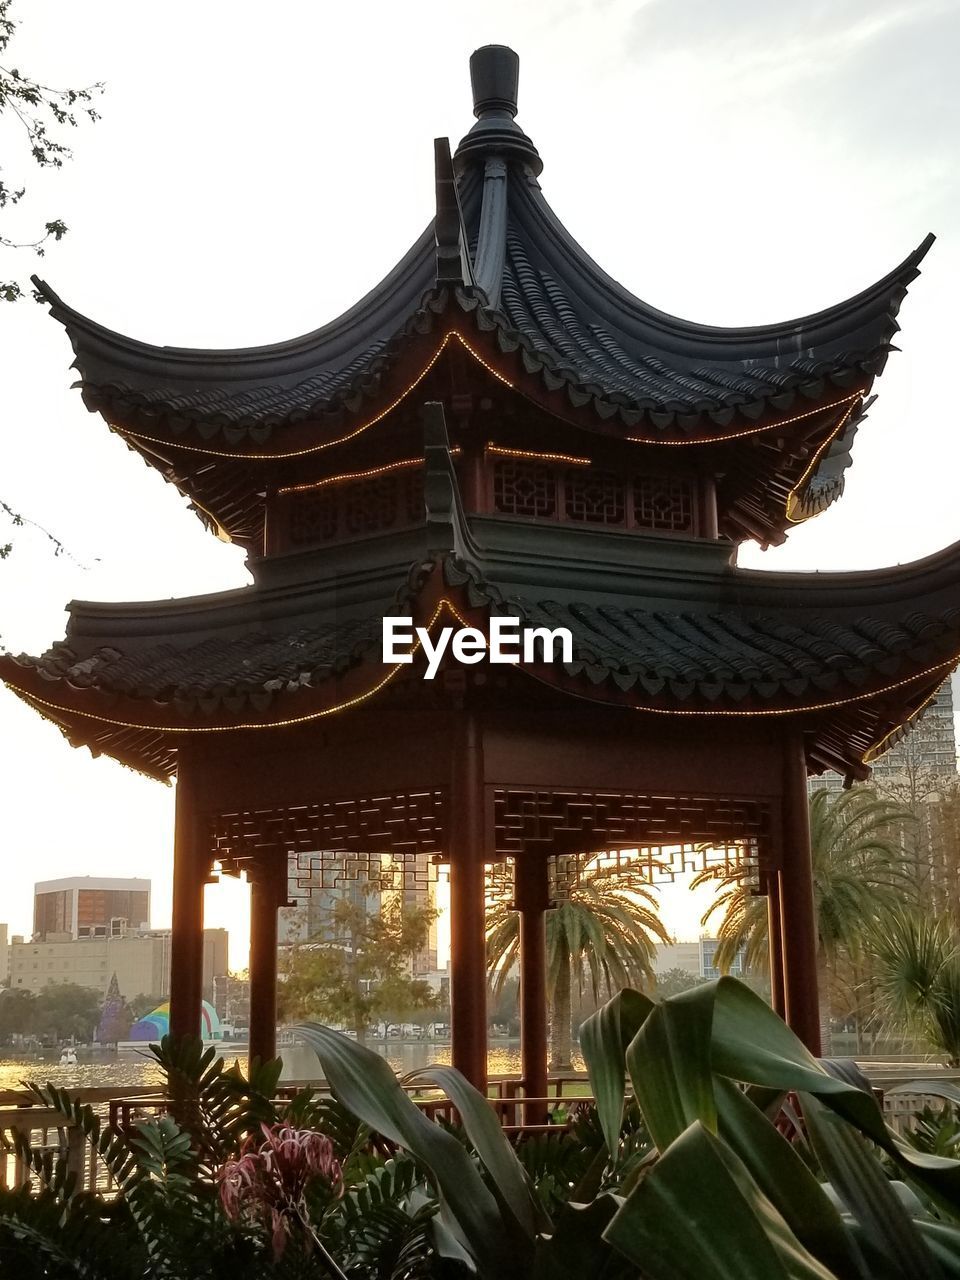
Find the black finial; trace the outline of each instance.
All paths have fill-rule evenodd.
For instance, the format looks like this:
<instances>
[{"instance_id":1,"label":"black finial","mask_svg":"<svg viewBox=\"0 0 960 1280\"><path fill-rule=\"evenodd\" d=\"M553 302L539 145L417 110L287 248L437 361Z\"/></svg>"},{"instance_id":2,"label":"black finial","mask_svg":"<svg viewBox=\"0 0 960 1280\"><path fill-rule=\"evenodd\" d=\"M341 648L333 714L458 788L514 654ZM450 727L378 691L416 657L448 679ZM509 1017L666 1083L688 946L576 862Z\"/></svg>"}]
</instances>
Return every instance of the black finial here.
<instances>
[{"instance_id":1,"label":"black finial","mask_svg":"<svg viewBox=\"0 0 960 1280\"><path fill-rule=\"evenodd\" d=\"M476 123L460 144L454 157L454 164L458 175L471 163L495 156L522 163L536 176L542 171L542 162L533 143L516 123L519 68L519 56L507 46L491 44L478 49L470 56L470 71Z\"/></svg>"},{"instance_id":2,"label":"black finial","mask_svg":"<svg viewBox=\"0 0 960 1280\"><path fill-rule=\"evenodd\" d=\"M517 115L519 67L519 58L515 51L504 45L486 45L475 51L470 58L470 71L475 115L478 119L493 114L508 114L511 118Z\"/></svg>"}]
</instances>

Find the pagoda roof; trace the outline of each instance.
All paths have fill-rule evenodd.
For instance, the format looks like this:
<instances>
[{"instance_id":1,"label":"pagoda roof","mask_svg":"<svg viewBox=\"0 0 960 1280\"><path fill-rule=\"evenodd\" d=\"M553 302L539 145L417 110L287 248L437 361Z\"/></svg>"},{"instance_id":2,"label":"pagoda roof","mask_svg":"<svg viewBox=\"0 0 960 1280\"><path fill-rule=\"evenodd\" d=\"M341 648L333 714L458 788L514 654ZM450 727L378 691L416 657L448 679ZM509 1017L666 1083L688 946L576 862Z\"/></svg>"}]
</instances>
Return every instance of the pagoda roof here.
<instances>
[{"instance_id":1,"label":"pagoda roof","mask_svg":"<svg viewBox=\"0 0 960 1280\"><path fill-rule=\"evenodd\" d=\"M180 735L304 723L373 698L395 678L419 680L422 671L381 663L383 614L411 615L421 624L466 622L485 630L491 616L513 614L529 626L568 627L574 636L573 662L553 665L536 662L518 672L564 694L648 713L694 717L799 716L804 726L809 766L863 778L867 762L901 734L948 675L960 655L960 544L914 564L864 572L814 574L747 571L700 544L678 542L669 566L656 546L638 572L634 547L614 548L603 573L596 572L589 532L545 530L526 563L500 556L505 520L471 520L467 545L438 552L412 535L400 541L388 572L337 576L326 558L307 558L299 582L267 580L241 590L177 601L127 605L72 603L67 639L39 658L0 656L0 676L31 705L60 725L69 738L159 778L174 774ZM398 575L405 554L413 556Z\"/></svg>"},{"instance_id":2,"label":"pagoda roof","mask_svg":"<svg viewBox=\"0 0 960 1280\"><path fill-rule=\"evenodd\" d=\"M451 159L445 140L437 141L437 215L384 281L343 315L309 334L285 342L233 350L205 350L153 345L113 332L69 307L43 282L36 283L72 339L84 400L221 525L242 539L255 537L253 507L262 503L263 482L247 469L255 461L293 459L352 438L383 419L425 377L453 335L493 375L559 418L598 435L649 445L721 445L769 430L774 441L785 426L823 410L836 410L828 431L801 442L786 462L775 454L791 450L780 441L764 459L758 484L782 495L793 491L789 461L814 453L799 500L800 519L815 513L839 495L862 400L892 349L900 304L932 241L930 235L890 273L854 297L811 315L775 324L726 328L692 323L661 312L636 297L607 275L574 240L544 199L538 176L543 166L535 147L516 123L517 56L503 46L486 46L471 58L476 123ZM777 538L776 520L759 512L756 536Z\"/></svg>"}]
</instances>

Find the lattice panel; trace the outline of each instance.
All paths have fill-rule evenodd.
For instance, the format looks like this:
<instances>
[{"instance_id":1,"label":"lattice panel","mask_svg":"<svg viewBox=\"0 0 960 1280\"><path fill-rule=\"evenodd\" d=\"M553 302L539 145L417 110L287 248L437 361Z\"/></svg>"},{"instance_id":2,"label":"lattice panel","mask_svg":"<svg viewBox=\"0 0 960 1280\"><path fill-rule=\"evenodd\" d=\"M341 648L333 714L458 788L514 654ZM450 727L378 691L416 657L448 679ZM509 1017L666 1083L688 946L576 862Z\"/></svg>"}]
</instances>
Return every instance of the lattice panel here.
<instances>
[{"instance_id":1,"label":"lattice panel","mask_svg":"<svg viewBox=\"0 0 960 1280\"><path fill-rule=\"evenodd\" d=\"M343 485L341 494L343 526L348 536L355 536L373 533L392 528L397 524L399 500L401 496L398 475L386 474Z\"/></svg>"},{"instance_id":2,"label":"lattice panel","mask_svg":"<svg viewBox=\"0 0 960 1280\"><path fill-rule=\"evenodd\" d=\"M694 500L693 487L689 479L682 477L638 475L633 480L633 522L636 527L659 531L682 532L694 533Z\"/></svg>"},{"instance_id":3,"label":"lattice panel","mask_svg":"<svg viewBox=\"0 0 960 1280\"><path fill-rule=\"evenodd\" d=\"M445 798L439 789L422 792L323 802L281 808L259 809L217 815L211 822L211 855L229 870L236 870L263 851L283 850L287 853L317 854L321 851L333 851L338 854L412 856L439 853L443 847Z\"/></svg>"},{"instance_id":4,"label":"lattice panel","mask_svg":"<svg viewBox=\"0 0 960 1280\"><path fill-rule=\"evenodd\" d=\"M567 470L564 477L564 508L566 519L573 521L618 526L623 526L626 521L626 486L624 480L612 472L587 468Z\"/></svg>"},{"instance_id":5,"label":"lattice panel","mask_svg":"<svg viewBox=\"0 0 960 1280\"><path fill-rule=\"evenodd\" d=\"M695 874L711 869L722 875L737 874L759 887L759 854L756 840L748 840L737 844L718 847L692 844L608 850L558 855L548 859L551 902L569 901L583 880L597 874L615 876L627 887L631 884L654 886L674 883L678 875Z\"/></svg>"},{"instance_id":6,"label":"lattice panel","mask_svg":"<svg viewBox=\"0 0 960 1280\"><path fill-rule=\"evenodd\" d=\"M531 850L553 854L578 853L597 849L707 844L723 848L754 840L763 854L770 830L770 807L761 801L720 799L712 797L571 791L547 791L498 788L495 793L495 832L497 852L517 856Z\"/></svg>"},{"instance_id":7,"label":"lattice panel","mask_svg":"<svg viewBox=\"0 0 960 1280\"><path fill-rule=\"evenodd\" d=\"M401 505L404 522L407 526L422 524L425 518L424 471L422 467L418 467L397 473L398 486L401 492Z\"/></svg>"},{"instance_id":8,"label":"lattice panel","mask_svg":"<svg viewBox=\"0 0 960 1280\"><path fill-rule=\"evenodd\" d=\"M288 528L290 545L305 546L335 542L418 525L424 521L423 466L413 466L375 476L336 483L316 489L292 494L290 498Z\"/></svg>"},{"instance_id":9,"label":"lattice panel","mask_svg":"<svg viewBox=\"0 0 960 1280\"><path fill-rule=\"evenodd\" d=\"M306 902L315 896L359 884L369 886L373 892L403 891L408 892L426 891L437 882L437 868L430 856L416 853L385 854L375 853L346 854L342 852L326 851L288 853L288 898L294 904Z\"/></svg>"},{"instance_id":10,"label":"lattice panel","mask_svg":"<svg viewBox=\"0 0 960 1280\"><path fill-rule=\"evenodd\" d=\"M337 498L333 490L320 490L316 492L296 495L290 504L289 533L291 544L298 546L309 545L331 541L336 538L339 524L339 514Z\"/></svg>"},{"instance_id":11,"label":"lattice panel","mask_svg":"<svg viewBox=\"0 0 960 1280\"><path fill-rule=\"evenodd\" d=\"M557 477L556 470L545 464L519 459L504 459L497 462L494 467L494 506L496 511L506 514L546 518L555 518L557 514Z\"/></svg>"},{"instance_id":12,"label":"lattice panel","mask_svg":"<svg viewBox=\"0 0 960 1280\"><path fill-rule=\"evenodd\" d=\"M492 501L494 511L509 515L674 533L696 534L696 483L692 476L635 474L630 477L592 466L568 467L525 459L499 459L493 466Z\"/></svg>"}]
</instances>

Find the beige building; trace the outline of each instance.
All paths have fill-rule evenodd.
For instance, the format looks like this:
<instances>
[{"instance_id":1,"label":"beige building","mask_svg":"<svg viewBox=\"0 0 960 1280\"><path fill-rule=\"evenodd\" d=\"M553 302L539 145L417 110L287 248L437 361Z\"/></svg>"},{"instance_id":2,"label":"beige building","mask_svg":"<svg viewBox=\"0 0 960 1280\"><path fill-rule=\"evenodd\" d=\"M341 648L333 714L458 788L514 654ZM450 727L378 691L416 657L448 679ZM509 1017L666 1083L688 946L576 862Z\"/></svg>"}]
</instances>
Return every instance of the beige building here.
<instances>
[{"instance_id":1,"label":"beige building","mask_svg":"<svg viewBox=\"0 0 960 1280\"><path fill-rule=\"evenodd\" d=\"M9 968L8 925L0 922L0 986L4 985L8 976Z\"/></svg>"},{"instance_id":2,"label":"beige building","mask_svg":"<svg viewBox=\"0 0 960 1280\"><path fill-rule=\"evenodd\" d=\"M36 992L53 983L72 983L93 989L104 996L112 976L116 974L121 995L129 1001L139 995L152 995L165 998L169 993L171 935L169 930L152 930L111 937L94 937L75 939L65 934L48 934L43 941L14 941L9 948L10 985ZM213 1003L215 977L227 973L228 933L221 929L207 929L204 933L203 997Z\"/></svg>"},{"instance_id":3,"label":"beige building","mask_svg":"<svg viewBox=\"0 0 960 1280\"><path fill-rule=\"evenodd\" d=\"M43 940L46 936L67 935L72 938L116 936L126 931L149 929L151 884L149 879L83 876L36 882L34 894L34 923L33 936Z\"/></svg>"}]
</instances>

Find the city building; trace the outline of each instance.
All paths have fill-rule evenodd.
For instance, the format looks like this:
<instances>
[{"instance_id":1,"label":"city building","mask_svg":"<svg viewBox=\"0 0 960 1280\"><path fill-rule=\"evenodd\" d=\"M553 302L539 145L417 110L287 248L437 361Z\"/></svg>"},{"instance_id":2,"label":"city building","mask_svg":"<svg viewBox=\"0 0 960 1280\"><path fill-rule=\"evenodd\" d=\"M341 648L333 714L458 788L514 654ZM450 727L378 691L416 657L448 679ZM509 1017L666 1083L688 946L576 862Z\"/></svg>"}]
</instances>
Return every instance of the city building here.
<instances>
[{"instance_id":1,"label":"city building","mask_svg":"<svg viewBox=\"0 0 960 1280\"><path fill-rule=\"evenodd\" d=\"M715 956L721 941L714 937L701 937L698 941L657 944L653 967L655 973L659 978L672 970L682 970L696 977L713 980L722 975L715 964ZM736 956L729 972L732 976L741 977L744 972L743 955L741 950Z\"/></svg>"},{"instance_id":2,"label":"city building","mask_svg":"<svg viewBox=\"0 0 960 1280\"><path fill-rule=\"evenodd\" d=\"M140 994L166 998L170 991L171 953L171 930L149 930L128 932L113 936L92 936L73 938L66 934L51 934L27 941L14 939L9 948L10 985L37 992L54 983L71 983L93 989L105 997L112 975L116 975L120 993L128 1002ZM221 929L206 929L203 936L203 999L213 1000L215 978L227 972L228 932Z\"/></svg>"},{"instance_id":3,"label":"city building","mask_svg":"<svg viewBox=\"0 0 960 1280\"><path fill-rule=\"evenodd\" d=\"M8 924L0 923L0 986L5 985L9 972Z\"/></svg>"},{"instance_id":4,"label":"city building","mask_svg":"<svg viewBox=\"0 0 960 1280\"><path fill-rule=\"evenodd\" d=\"M65 878L35 883L33 935L41 940L50 935L68 935L71 939L116 936L125 929L149 928L151 883L148 879L126 878L104 878L87 876Z\"/></svg>"}]
</instances>

